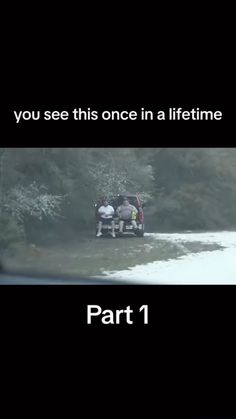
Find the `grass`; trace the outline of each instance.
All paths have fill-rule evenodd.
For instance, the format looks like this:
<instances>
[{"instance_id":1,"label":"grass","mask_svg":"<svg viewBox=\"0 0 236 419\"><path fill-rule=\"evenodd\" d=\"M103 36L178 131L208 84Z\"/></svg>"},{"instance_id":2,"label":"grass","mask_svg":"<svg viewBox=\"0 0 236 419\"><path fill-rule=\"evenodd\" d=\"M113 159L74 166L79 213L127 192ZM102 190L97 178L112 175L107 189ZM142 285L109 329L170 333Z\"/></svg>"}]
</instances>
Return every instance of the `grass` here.
<instances>
[{"instance_id":1,"label":"grass","mask_svg":"<svg viewBox=\"0 0 236 419\"><path fill-rule=\"evenodd\" d=\"M6 269L35 273L62 274L80 275L86 277L102 274L104 270L109 271L116 271L125 269L138 265L160 260L174 259L189 253L194 253L204 251L213 251L222 247L216 244L206 244L199 242L174 243L147 236L142 238L130 237L116 239L108 238L101 238L97 239L92 236L90 237L81 237L81 239L49 246L19 246L13 254L5 259L5 265Z\"/></svg>"}]
</instances>

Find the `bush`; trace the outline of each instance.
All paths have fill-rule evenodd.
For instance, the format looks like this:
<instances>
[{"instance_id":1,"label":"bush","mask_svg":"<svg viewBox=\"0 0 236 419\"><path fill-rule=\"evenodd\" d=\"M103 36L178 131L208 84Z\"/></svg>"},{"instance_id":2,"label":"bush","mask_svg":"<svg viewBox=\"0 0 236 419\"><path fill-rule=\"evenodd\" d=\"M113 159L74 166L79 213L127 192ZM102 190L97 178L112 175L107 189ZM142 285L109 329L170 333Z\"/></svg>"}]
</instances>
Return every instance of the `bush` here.
<instances>
[{"instance_id":1,"label":"bush","mask_svg":"<svg viewBox=\"0 0 236 419\"><path fill-rule=\"evenodd\" d=\"M4 254L5 252L6 251L12 248L17 244L24 241L24 230L22 226L20 225L11 217L5 215L0 217L0 254Z\"/></svg>"}]
</instances>

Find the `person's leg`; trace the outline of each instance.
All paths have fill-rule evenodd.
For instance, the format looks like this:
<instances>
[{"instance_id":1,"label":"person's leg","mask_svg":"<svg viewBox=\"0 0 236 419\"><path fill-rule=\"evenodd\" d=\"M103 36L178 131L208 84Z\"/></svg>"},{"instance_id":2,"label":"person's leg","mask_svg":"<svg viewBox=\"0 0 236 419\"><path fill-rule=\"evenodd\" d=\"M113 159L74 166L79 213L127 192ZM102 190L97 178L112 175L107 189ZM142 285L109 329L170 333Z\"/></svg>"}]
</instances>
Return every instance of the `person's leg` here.
<instances>
[{"instance_id":1,"label":"person's leg","mask_svg":"<svg viewBox=\"0 0 236 419\"><path fill-rule=\"evenodd\" d=\"M137 229L137 224L135 220L132 220L131 223L133 225L134 229Z\"/></svg>"},{"instance_id":2,"label":"person's leg","mask_svg":"<svg viewBox=\"0 0 236 419\"><path fill-rule=\"evenodd\" d=\"M102 235L101 231L102 227L102 221L99 221L98 225L98 229L97 236L98 237Z\"/></svg>"},{"instance_id":3,"label":"person's leg","mask_svg":"<svg viewBox=\"0 0 236 419\"><path fill-rule=\"evenodd\" d=\"M123 219L122 221L121 219L119 222L119 232L122 233L123 233L124 223Z\"/></svg>"},{"instance_id":4,"label":"person's leg","mask_svg":"<svg viewBox=\"0 0 236 419\"><path fill-rule=\"evenodd\" d=\"M115 223L113 219L111 222L112 236L115 237Z\"/></svg>"}]
</instances>

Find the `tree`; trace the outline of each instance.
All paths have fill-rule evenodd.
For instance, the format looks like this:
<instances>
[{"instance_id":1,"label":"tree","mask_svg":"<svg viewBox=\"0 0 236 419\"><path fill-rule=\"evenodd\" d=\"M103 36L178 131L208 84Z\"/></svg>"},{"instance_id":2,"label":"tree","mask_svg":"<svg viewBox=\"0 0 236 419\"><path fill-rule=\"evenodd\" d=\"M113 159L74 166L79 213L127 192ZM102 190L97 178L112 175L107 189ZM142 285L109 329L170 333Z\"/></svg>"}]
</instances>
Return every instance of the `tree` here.
<instances>
[{"instance_id":1,"label":"tree","mask_svg":"<svg viewBox=\"0 0 236 419\"><path fill-rule=\"evenodd\" d=\"M99 196L127 193L139 193L149 202L145 209L146 223L152 230L201 229L217 229L232 228L236 226L236 149L214 148L99 148L0 148L0 219L1 227L0 234L5 244L7 235L5 227L11 222L9 241L13 240L14 232L18 238L29 235L37 240L40 232L43 239L47 233L56 238L58 230L77 235L84 229L94 228L94 204Z\"/></svg>"}]
</instances>

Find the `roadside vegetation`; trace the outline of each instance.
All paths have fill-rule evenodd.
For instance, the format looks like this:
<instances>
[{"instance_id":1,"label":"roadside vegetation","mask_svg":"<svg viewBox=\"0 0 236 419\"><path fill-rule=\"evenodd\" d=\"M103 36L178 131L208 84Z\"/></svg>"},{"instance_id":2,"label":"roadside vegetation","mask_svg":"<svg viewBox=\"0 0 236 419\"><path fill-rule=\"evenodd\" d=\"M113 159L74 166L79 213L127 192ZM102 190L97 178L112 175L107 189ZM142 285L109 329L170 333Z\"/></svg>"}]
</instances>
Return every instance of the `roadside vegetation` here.
<instances>
[{"instance_id":1,"label":"roadside vegetation","mask_svg":"<svg viewBox=\"0 0 236 419\"><path fill-rule=\"evenodd\" d=\"M73 237L79 238L94 231L94 204L98 196L129 192L139 192L146 203L145 214L146 218L145 222L147 231L176 231L191 230L200 231L236 229L236 149L214 148L111 148L0 148L0 252L13 251L21 245L43 246L49 243L57 243L61 240L70 242Z\"/></svg>"}]
</instances>

